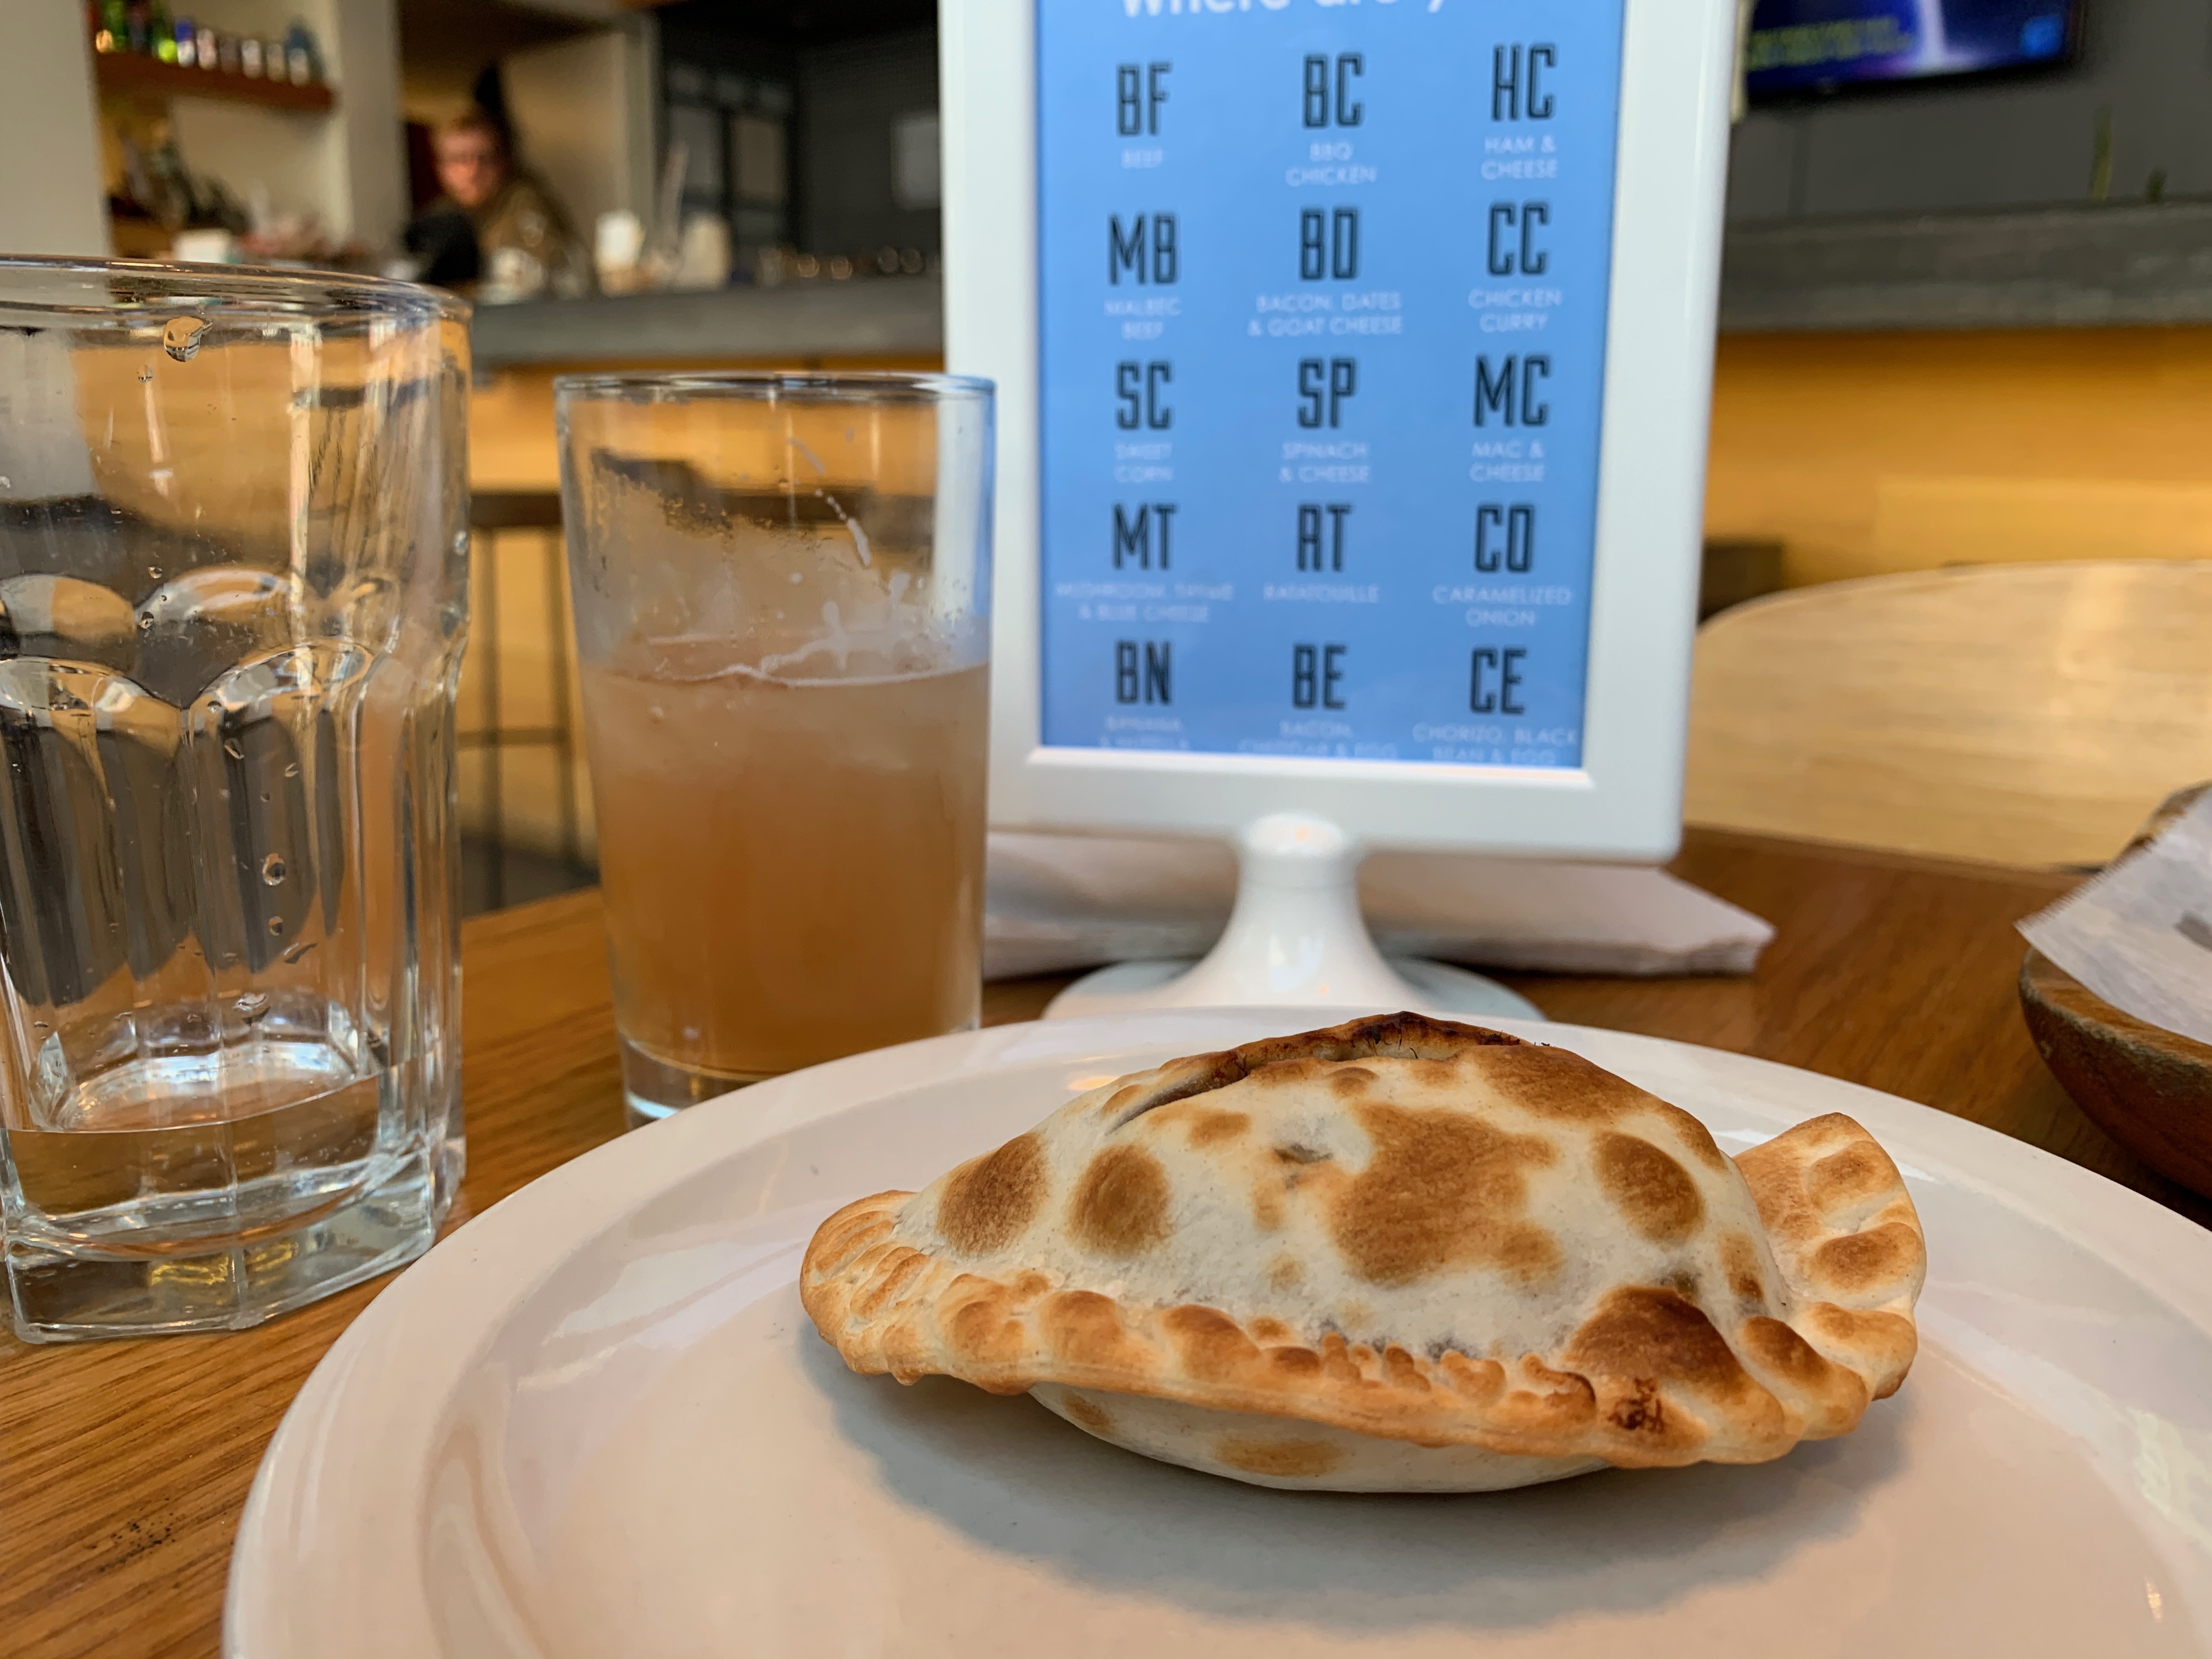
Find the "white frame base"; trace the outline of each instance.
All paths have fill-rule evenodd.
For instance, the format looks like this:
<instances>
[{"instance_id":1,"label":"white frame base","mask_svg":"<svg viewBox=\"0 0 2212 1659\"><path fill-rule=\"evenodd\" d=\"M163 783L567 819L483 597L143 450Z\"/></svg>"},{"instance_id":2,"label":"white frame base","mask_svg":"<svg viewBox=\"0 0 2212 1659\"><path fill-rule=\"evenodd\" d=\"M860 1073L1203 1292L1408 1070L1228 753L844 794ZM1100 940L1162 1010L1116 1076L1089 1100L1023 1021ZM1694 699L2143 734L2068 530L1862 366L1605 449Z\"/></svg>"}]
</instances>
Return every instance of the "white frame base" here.
<instances>
[{"instance_id":1,"label":"white frame base","mask_svg":"<svg viewBox=\"0 0 2212 1659\"><path fill-rule=\"evenodd\" d=\"M1450 1015L1541 1018L1536 1006L1505 987L1462 969L1415 960L1387 961L1376 948L1360 911L1356 878L1365 849L1335 824L1308 816L1280 813L1252 823L1241 839L1239 888L1232 915L1222 938L1202 962L1127 962L1093 973L1061 993L1047 1009L1046 1018L1204 1006L1389 1007Z\"/></svg>"}]
</instances>

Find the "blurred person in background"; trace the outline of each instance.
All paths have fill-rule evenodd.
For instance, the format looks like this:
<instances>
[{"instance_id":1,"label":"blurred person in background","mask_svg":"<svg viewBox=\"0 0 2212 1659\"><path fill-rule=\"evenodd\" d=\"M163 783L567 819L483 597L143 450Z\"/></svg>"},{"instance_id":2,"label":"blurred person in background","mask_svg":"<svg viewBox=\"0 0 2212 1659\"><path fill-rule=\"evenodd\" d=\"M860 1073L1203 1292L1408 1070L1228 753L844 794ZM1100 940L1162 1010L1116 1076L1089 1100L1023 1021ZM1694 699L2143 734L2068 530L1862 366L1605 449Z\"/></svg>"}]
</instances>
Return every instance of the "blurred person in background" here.
<instances>
[{"instance_id":1,"label":"blurred person in background","mask_svg":"<svg viewBox=\"0 0 2212 1659\"><path fill-rule=\"evenodd\" d=\"M473 285L479 299L492 302L530 298L548 291L559 295L580 294L588 284L588 266L580 253L568 217L549 190L514 164L509 137L492 116L478 107L441 124L432 138L441 197L408 228L409 250L423 262L420 280L465 289Z\"/></svg>"}]
</instances>

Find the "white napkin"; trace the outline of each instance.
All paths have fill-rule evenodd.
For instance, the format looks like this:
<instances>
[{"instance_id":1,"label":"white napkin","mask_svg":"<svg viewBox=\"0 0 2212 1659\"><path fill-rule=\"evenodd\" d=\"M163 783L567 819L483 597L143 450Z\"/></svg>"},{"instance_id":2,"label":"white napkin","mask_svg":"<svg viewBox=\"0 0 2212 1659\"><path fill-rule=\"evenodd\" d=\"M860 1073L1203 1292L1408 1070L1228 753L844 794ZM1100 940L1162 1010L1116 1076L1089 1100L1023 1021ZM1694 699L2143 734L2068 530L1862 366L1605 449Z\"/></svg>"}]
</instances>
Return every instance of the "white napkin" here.
<instances>
[{"instance_id":1,"label":"white napkin","mask_svg":"<svg viewBox=\"0 0 2212 1659\"><path fill-rule=\"evenodd\" d=\"M2019 923L2019 930L2038 951L2108 1004L2154 1025L2201 1042L2212 1043L2212 792L2201 796L2148 847L2130 854L2048 908Z\"/></svg>"},{"instance_id":2,"label":"white napkin","mask_svg":"<svg viewBox=\"0 0 2212 1659\"><path fill-rule=\"evenodd\" d=\"M1425 957L1491 968L1641 975L1749 973L1774 931L1767 922L1656 869L1426 854L1376 853L1362 866L1362 905L1385 955ZM1107 838L994 832L989 838L984 975L990 980L1081 969L1129 959L1200 957L1224 927L1236 890L1236 861L1227 844L1215 841Z\"/></svg>"}]
</instances>

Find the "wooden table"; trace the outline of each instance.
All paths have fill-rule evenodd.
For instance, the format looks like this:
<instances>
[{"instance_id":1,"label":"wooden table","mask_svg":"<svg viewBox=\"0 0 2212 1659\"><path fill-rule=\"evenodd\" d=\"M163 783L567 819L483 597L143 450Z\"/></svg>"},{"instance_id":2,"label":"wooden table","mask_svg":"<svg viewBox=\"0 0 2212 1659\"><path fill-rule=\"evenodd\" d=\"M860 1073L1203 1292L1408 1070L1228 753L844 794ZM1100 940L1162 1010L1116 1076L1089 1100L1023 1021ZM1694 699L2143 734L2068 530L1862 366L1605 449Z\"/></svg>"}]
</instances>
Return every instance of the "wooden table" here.
<instances>
[{"instance_id":1,"label":"wooden table","mask_svg":"<svg viewBox=\"0 0 2212 1659\"><path fill-rule=\"evenodd\" d=\"M2030 1045L2014 995L2023 946L2011 924L2064 890L2070 878L1693 830L1676 872L1774 921L1781 931L1754 977L1741 979L1632 980L1522 975L1513 981L1555 1018L1708 1044L1791 1063L1925 1102L2040 1145L2212 1224L2212 1208L2144 1169L2091 1125L2056 1085ZM9 1659L216 1654L228 1549L255 1467L287 1404L326 1348L381 1287L365 1286L246 1334L33 1349L0 1334L0 1644ZM538 1175L622 1132L623 1118L597 898L584 893L479 919L466 926L464 1073L471 1145L463 1210L477 1212ZM1063 981L1040 979L990 987L986 1016L992 1024L1032 1017Z\"/></svg>"},{"instance_id":2,"label":"wooden table","mask_svg":"<svg viewBox=\"0 0 2212 1659\"><path fill-rule=\"evenodd\" d=\"M1922 572L1796 589L1722 613L1698 632L1685 777L1686 817L1700 824L2021 866L2094 866L2114 858L2147 815L2170 793L2212 777L2212 560L2021 564Z\"/></svg>"}]
</instances>

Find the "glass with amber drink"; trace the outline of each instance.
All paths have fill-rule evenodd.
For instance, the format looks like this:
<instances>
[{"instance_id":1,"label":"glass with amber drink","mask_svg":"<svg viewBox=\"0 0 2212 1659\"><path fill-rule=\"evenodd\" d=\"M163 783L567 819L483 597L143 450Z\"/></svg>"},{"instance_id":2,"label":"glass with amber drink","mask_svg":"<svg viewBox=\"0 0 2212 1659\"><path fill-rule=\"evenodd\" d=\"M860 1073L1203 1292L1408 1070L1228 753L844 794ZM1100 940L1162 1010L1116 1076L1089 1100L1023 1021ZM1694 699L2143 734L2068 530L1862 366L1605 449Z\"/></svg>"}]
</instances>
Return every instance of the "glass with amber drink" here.
<instances>
[{"instance_id":1,"label":"glass with amber drink","mask_svg":"<svg viewBox=\"0 0 2212 1659\"><path fill-rule=\"evenodd\" d=\"M626 374L562 378L556 386L567 538L625 1094L634 1121L651 1119L745 1084L868 1048L973 1027L979 1015L988 711L992 391L988 383L938 374Z\"/></svg>"}]
</instances>

